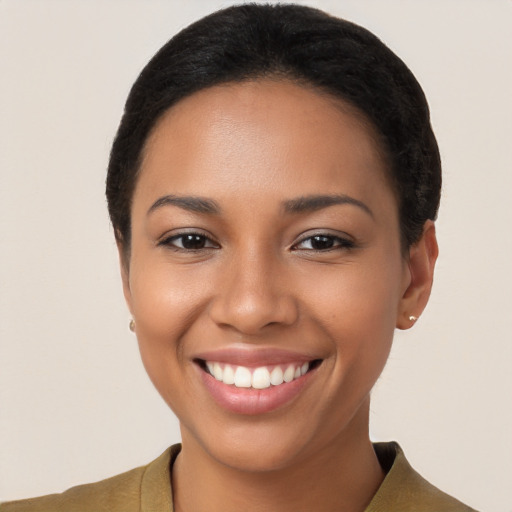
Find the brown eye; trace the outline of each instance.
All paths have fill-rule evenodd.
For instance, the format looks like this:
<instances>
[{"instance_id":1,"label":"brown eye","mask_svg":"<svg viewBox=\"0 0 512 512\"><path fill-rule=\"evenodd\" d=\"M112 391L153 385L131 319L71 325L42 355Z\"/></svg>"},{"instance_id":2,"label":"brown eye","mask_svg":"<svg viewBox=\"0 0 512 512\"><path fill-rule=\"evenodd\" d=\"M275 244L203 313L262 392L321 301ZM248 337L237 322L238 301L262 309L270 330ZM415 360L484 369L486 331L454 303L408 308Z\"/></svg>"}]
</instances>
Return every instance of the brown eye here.
<instances>
[{"instance_id":1,"label":"brown eye","mask_svg":"<svg viewBox=\"0 0 512 512\"><path fill-rule=\"evenodd\" d=\"M178 238L181 239L181 245L184 249L195 250L204 248L206 245L206 237L201 235L191 234L186 235L182 235Z\"/></svg>"},{"instance_id":2,"label":"brown eye","mask_svg":"<svg viewBox=\"0 0 512 512\"><path fill-rule=\"evenodd\" d=\"M333 237L319 235L317 236L311 237L310 242L312 249L317 250L324 250L329 249L333 247L335 243L335 241Z\"/></svg>"},{"instance_id":3,"label":"brown eye","mask_svg":"<svg viewBox=\"0 0 512 512\"><path fill-rule=\"evenodd\" d=\"M349 249L354 247L354 243L348 239L332 235L324 234L319 234L305 238L294 246L294 250L325 251L343 249Z\"/></svg>"},{"instance_id":4,"label":"brown eye","mask_svg":"<svg viewBox=\"0 0 512 512\"><path fill-rule=\"evenodd\" d=\"M158 245L164 245L177 250L188 251L197 251L205 249L215 248L219 247L212 240L203 234L195 233L184 233L172 236L161 241Z\"/></svg>"}]
</instances>

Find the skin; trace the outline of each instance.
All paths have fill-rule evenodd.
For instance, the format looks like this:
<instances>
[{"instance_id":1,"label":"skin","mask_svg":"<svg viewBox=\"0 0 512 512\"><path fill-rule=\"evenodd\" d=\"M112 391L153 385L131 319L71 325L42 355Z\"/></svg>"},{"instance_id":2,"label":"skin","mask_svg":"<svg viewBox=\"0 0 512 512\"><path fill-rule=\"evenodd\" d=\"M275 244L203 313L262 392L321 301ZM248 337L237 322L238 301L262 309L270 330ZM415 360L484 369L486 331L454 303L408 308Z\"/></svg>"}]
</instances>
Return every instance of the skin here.
<instances>
[{"instance_id":1,"label":"skin","mask_svg":"<svg viewBox=\"0 0 512 512\"><path fill-rule=\"evenodd\" d=\"M387 361L395 328L410 328L409 315L419 317L429 297L437 251L434 224L428 220L421 240L404 253L400 243L397 203L386 176L386 164L371 127L348 105L308 88L285 81L263 80L207 88L181 101L161 118L148 140L132 206L132 244L128 261L120 245L124 293L135 322L143 363L156 388L180 420L183 448L173 468L174 503L178 511L364 510L384 477L368 437L369 394ZM198 353L229 347L254 349L277 348L296 351L322 361L303 389L291 402L269 413L248 416L227 411L214 402L200 379L201 370L194 360ZM314 195L331 196L335 194L358 201L299 211L285 211L284 202ZM152 205L165 195L202 197L217 203L218 213L200 213L175 204ZM204 249L183 249L183 231L201 234ZM312 245L312 235L326 235L327 250Z\"/></svg>"}]
</instances>

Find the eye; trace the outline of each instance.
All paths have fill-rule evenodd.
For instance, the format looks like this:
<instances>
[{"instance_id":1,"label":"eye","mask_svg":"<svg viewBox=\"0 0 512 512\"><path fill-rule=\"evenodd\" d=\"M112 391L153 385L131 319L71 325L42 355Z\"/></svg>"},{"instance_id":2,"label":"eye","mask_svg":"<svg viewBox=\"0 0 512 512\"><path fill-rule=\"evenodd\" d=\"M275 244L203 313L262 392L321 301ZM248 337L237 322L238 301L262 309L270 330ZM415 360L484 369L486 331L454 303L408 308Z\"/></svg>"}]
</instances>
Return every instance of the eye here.
<instances>
[{"instance_id":1,"label":"eye","mask_svg":"<svg viewBox=\"0 0 512 512\"><path fill-rule=\"evenodd\" d=\"M356 246L354 242L346 238L328 234L317 234L315 235L304 238L292 247L292 249L297 250L322 251L326 251L340 249L350 249Z\"/></svg>"},{"instance_id":2,"label":"eye","mask_svg":"<svg viewBox=\"0 0 512 512\"><path fill-rule=\"evenodd\" d=\"M199 233L181 233L166 238L159 242L158 245L168 246L176 250L189 251L199 251L204 249L219 248L218 244L214 243L210 238L203 234Z\"/></svg>"}]
</instances>

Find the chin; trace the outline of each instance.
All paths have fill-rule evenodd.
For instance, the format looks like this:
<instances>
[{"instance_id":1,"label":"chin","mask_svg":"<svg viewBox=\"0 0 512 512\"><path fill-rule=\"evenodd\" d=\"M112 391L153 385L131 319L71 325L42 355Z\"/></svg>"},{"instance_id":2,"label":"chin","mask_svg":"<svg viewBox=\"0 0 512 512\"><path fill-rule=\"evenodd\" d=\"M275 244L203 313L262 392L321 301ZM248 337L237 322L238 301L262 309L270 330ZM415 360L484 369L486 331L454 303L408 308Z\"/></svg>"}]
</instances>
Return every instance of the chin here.
<instances>
[{"instance_id":1,"label":"chin","mask_svg":"<svg viewBox=\"0 0 512 512\"><path fill-rule=\"evenodd\" d=\"M215 445L209 451L211 457L221 464L239 472L250 473L265 473L278 471L291 467L300 461L303 450L302 446L296 443L286 442L275 438L271 440L258 438L254 435L254 439L228 443L227 446Z\"/></svg>"},{"instance_id":2,"label":"chin","mask_svg":"<svg viewBox=\"0 0 512 512\"><path fill-rule=\"evenodd\" d=\"M329 446L339 435L339 426L343 424L343 420L330 428L314 423L309 417L307 422L301 422L297 419L292 423L288 417L283 417L272 421L261 419L256 422L253 418L221 428L219 423L211 422L218 427L205 430L201 428L190 431L182 426L182 433L184 445L191 443L217 463L234 470L247 473L257 473L274 472L302 465L304 461L317 455L324 444Z\"/></svg>"}]
</instances>

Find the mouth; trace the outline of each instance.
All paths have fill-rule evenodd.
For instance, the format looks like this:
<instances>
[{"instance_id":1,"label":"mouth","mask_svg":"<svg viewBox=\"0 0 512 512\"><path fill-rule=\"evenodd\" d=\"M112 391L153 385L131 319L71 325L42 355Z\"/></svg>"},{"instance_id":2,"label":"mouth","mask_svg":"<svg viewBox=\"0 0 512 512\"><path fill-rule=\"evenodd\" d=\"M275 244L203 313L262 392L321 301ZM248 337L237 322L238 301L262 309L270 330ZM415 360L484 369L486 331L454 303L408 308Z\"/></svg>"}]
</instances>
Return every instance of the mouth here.
<instances>
[{"instance_id":1,"label":"mouth","mask_svg":"<svg viewBox=\"0 0 512 512\"><path fill-rule=\"evenodd\" d=\"M303 357L285 357L278 356L261 359L261 353L254 358L246 355L232 357L224 355L214 354L195 358L194 362L199 371L202 382L216 404L229 412L247 415L254 415L268 413L289 404L296 399L312 380L323 361L322 359L307 359Z\"/></svg>"},{"instance_id":2,"label":"mouth","mask_svg":"<svg viewBox=\"0 0 512 512\"><path fill-rule=\"evenodd\" d=\"M302 362L293 362L282 364L263 365L254 367L239 365L234 365L216 361L210 361L199 359L194 360L202 370L218 381L229 386L233 386L239 388L263 390L268 388L290 383L304 376L309 372L314 370L321 364L322 360L318 359Z\"/></svg>"}]
</instances>

